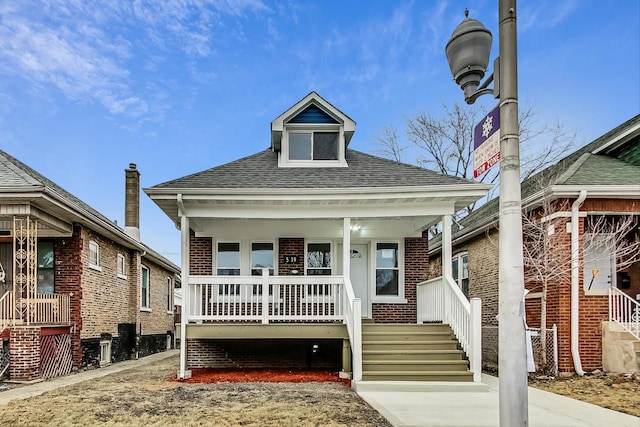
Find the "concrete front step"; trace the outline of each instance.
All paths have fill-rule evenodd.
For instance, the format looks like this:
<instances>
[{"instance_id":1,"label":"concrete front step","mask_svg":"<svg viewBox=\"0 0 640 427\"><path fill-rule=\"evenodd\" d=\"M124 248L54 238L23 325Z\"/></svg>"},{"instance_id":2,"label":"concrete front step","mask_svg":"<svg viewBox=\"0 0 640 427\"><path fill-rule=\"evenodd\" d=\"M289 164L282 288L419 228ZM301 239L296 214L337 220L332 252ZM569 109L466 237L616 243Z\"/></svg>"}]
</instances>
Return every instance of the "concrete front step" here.
<instances>
[{"instance_id":1,"label":"concrete front step","mask_svg":"<svg viewBox=\"0 0 640 427\"><path fill-rule=\"evenodd\" d=\"M473 374L468 371L440 371L434 372L412 371L363 371L363 381L431 381L460 382L464 381L473 382Z\"/></svg>"},{"instance_id":2,"label":"concrete front step","mask_svg":"<svg viewBox=\"0 0 640 427\"><path fill-rule=\"evenodd\" d=\"M408 350L404 349L400 350L363 350L363 358L367 359L384 360L462 360L463 354L461 350L440 350L430 349Z\"/></svg>"},{"instance_id":3,"label":"concrete front step","mask_svg":"<svg viewBox=\"0 0 640 427\"><path fill-rule=\"evenodd\" d=\"M464 360L372 360L368 358L363 361L363 372L394 371L429 372L456 371L467 371L469 366L468 361Z\"/></svg>"}]
</instances>

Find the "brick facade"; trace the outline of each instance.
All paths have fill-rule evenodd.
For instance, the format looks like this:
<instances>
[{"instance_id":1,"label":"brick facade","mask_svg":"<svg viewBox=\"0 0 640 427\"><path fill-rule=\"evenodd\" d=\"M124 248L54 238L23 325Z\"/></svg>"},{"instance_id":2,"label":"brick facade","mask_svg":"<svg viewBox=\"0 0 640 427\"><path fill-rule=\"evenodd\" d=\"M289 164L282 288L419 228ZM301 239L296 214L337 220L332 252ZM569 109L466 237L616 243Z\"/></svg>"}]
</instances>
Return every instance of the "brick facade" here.
<instances>
[{"instance_id":1,"label":"brick facade","mask_svg":"<svg viewBox=\"0 0 640 427\"><path fill-rule=\"evenodd\" d=\"M428 239L422 237L404 238L404 260L405 264L404 273L404 288L406 303L401 304L381 303L372 303L372 316L375 322L380 323L414 323L417 321L416 306L416 285L428 279L429 273Z\"/></svg>"},{"instance_id":2,"label":"brick facade","mask_svg":"<svg viewBox=\"0 0 640 427\"><path fill-rule=\"evenodd\" d=\"M562 272L555 274L553 282L548 285L547 304L547 329L555 324L558 329L559 372L574 372L574 366L571 354L571 272L570 264L571 244L571 234L566 230L572 218L564 216L553 219L554 231L552 243L554 257L563 257L558 261L562 266ZM453 248L453 254L467 251L469 256L469 296L482 298L483 325L486 329L486 337L493 337L495 331L491 329L497 325L498 303L498 231L494 228ZM579 223L580 243L579 292L579 350L582 367L586 372L602 368L602 342L601 323L608 320L608 297L604 294L585 293L582 260L585 220L582 216ZM581 208L581 213L589 212L602 213L638 213L640 209L640 202L631 200L586 199ZM531 274L525 270L525 282L532 295L526 299L526 316L527 324L532 327L540 327L540 316L541 300L538 295L541 291L541 286L530 282ZM628 271L631 281L631 288L622 290L633 299L640 291L640 263L636 263L623 271ZM483 362L493 360L497 354L497 349L483 343ZM441 276L441 259L438 253L431 264L431 277ZM555 205L567 211L574 200L558 200Z\"/></svg>"}]
</instances>

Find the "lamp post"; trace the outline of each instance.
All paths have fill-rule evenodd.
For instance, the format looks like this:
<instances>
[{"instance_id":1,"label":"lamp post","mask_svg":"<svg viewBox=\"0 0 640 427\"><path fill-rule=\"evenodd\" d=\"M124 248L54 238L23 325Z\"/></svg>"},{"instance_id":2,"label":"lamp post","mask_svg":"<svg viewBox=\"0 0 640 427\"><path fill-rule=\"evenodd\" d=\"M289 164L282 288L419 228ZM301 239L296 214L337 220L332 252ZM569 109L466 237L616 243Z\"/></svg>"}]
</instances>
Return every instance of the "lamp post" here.
<instances>
[{"instance_id":1,"label":"lamp post","mask_svg":"<svg viewBox=\"0 0 640 427\"><path fill-rule=\"evenodd\" d=\"M499 0L499 58L495 61L494 74L484 83L480 83L487 67L491 42L491 34L479 21L468 18L468 11L464 11L466 17L456 29L446 47L447 58L454 78L464 92L466 103L473 104L479 95L492 94L500 100L500 156L499 246L499 405L501 426L528 426L527 370L524 315L524 285L520 179L517 68L516 0ZM495 83L493 89L486 88L493 79Z\"/></svg>"}]
</instances>

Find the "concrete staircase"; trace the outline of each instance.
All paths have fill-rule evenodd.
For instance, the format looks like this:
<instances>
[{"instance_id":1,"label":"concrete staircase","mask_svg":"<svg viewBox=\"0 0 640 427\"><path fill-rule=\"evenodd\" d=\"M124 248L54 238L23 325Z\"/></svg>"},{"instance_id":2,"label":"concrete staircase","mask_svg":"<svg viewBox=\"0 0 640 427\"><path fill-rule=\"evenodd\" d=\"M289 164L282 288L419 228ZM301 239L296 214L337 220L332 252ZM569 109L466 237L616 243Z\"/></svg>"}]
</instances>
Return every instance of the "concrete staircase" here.
<instances>
[{"instance_id":1,"label":"concrete staircase","mask_svg":"<svg viewBox=\"0 0 640 427\"><path fill-rule=\"evenodd\" d=\"M473 381L473 375L469 370L469 362L463 358L465 353L458 349L458 343L448 325L434 324L379 324L362 322L362 347L363 381L445 381L450 382Z\"/></svg>"}]
</instances>

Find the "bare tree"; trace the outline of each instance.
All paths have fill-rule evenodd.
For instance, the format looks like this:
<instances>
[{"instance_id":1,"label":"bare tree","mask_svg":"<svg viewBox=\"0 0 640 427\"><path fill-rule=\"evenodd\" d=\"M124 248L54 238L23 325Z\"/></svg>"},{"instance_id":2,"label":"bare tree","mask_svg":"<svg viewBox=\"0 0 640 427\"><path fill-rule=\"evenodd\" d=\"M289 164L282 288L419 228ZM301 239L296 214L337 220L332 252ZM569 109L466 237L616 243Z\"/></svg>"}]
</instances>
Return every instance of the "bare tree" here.
<instances>
[{"instance_id":1,"label":"bare tree","mask_svg":"<svg viewBox=\"0 0 640 427\"><path fill-rule=\"evenodd\" d=\"M525 284L528 290L541 293L540 317L541 331L541 357L544 370L547 358L546 337L547 313L547 296L550 288L567 282L571 272L571 253L565 245L557 244L556 235L563 228L558 225L561 218L553 218L553 213L571 210L567 200L553 201L545 198L535 211L523 214L523 257L525 268ZM585 223L583 238L583 262L594 262L603 257L614 256L617 270L623 270L640 261L640 235L637 216L631 215L619 215L613 216L589 215ZM598 247L600 251L587 253L587 247Z\"/></svg>"},{"instance_id":2,"label":"bare tree","mask_svg":"<svg viewBox=\"0 0 640 427\"><path fill-rule=\"evenodd\" d=\"M397 130L392 126L383 128L381 134L374 136L376 145L382 148L376 152L385 157L400 161L405 153L409 151L413 153L413 163L449 175L466 179L473 179L473 140L474 128L484 111L476 106L462 106L455 102L450 106L443 105L444 113L441 117L422 112L411 118L406 119L406 135L407 141L404 145L400 143ZM538 126L533 106L520 109L521 178L525 179L563 158L574 146L576 134L569 132L559 123L553 126ZM498 183L499 168L494 168L478 177L476 181L486 183ZM466 209L466 215L475 208L475 203ZM496 194L495 186L489 198Z\"/></svg>"}]
</instances>

